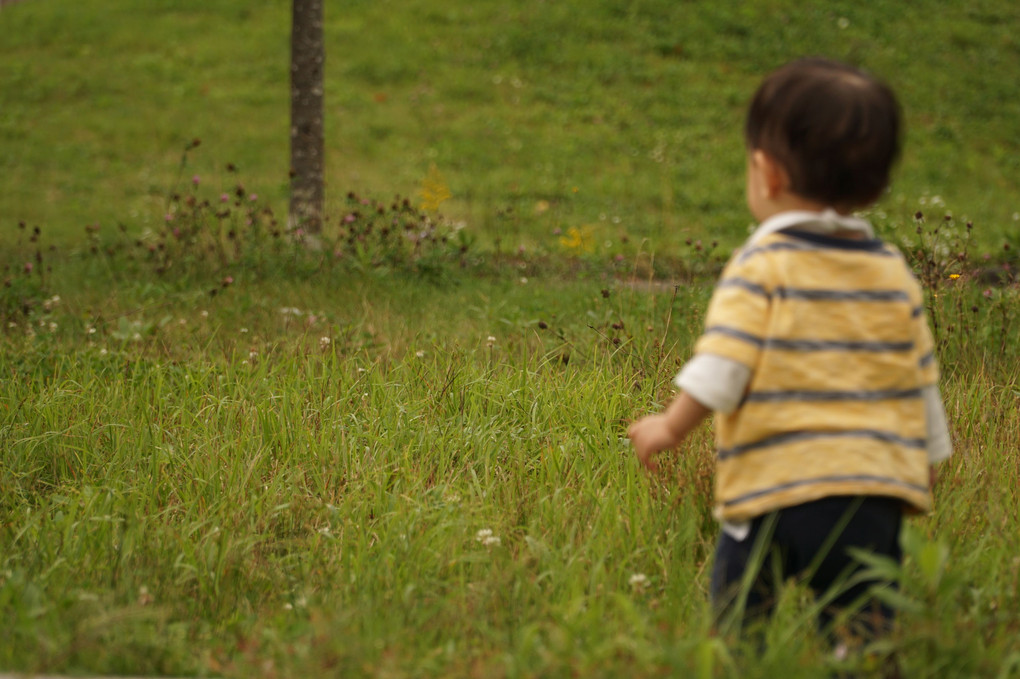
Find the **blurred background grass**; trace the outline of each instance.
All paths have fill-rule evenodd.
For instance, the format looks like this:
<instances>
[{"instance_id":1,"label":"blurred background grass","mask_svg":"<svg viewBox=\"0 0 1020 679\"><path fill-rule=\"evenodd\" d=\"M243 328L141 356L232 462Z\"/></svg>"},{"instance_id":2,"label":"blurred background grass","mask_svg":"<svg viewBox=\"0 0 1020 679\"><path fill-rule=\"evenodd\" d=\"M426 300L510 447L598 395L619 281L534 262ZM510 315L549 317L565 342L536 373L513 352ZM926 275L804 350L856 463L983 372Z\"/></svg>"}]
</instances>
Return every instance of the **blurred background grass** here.
<instances>
[{"instance_id":1,"label":"blurred background grass","mask_svg":"<svg viewBox=\"0 0 1020 679\"><path fill-rule=\"evenodd\" d=\"M687 238L719 238L726 246L738 243L751 220L743 204L743 148L740 128L746 101L764 72L797 55L822 54L858 63L890 80L901 96L909 126L906 153L892 191L880 207L879 220L909 232L915 210L947 210L976 224L975 238L984 250L995 251L1020 228L1020 68L1019 5L1000 0L963 3L715 2L530 0L499 3L365 0L327 6L327 201L335 217L346 192L413 195L432 163L444 174L453 195L443 212L466 223L486 244L543 249L555 242L553 231L588 225L597 243L647 240L655 251L676 251ZM197 137L203 146L190 157L181 179L229 184L224 165L235 163L246 185L284 213L288 186L289 3L282 0L157 0L141 6L127 0L32 0L4 7L0 15L0 243L21 220L61 240L76 239L85 224L122 225L139 232L161 220L167 193L176 186L181 149Z\"/></svg>"}]
</instances>

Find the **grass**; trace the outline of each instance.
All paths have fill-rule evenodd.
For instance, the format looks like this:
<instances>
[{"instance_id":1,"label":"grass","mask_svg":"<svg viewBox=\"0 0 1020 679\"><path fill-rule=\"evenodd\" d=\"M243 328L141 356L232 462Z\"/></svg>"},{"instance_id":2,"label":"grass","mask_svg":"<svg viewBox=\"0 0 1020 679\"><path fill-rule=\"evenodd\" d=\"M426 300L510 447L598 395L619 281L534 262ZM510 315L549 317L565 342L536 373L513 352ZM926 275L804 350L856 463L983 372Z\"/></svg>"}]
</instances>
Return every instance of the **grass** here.
<instances>
[{"instance_id":1,"label":"grass","mask_svg":"<svg viewBox=\"0 0 1020 679\"><path fill-rule=\"evenodd\" d=\"M73 261L50 282L62 294L3 338L4 409L0 411L3 560L0 599L9 625L0 665L23 671L75 671L229 676L339 674L546 676L572 673L721 676L816 676L819 666L838 667L808 623L809 602L794 588L771 631L765 656L712 636L705 587L715 527L710 515L711 445L707 428L655 478L645 476L620 440L627 420L669 398L668 384L700 328L708 282L664 289L588 275L566 280L458 273L449 283L412 285L400 275L333 271L316 280L239 280L210 297L208 281L168 290L98 278L87 291L73 288L83 266ZM944 325L944 390L958 453L942 470L935 514L911 522L899 601L902 625L891 640L910 676L1010 676L1016 666L1016 495L1020 384L1013 344L1000 353L997 335L980 335L1001 312L971 282L945 288L935 300ZM1016 289L1002 288L1008 307L1006 333L1015 332ZM967 306L975 292L984 303L975 313Z\"/></svg>"},{"instance_id":2,"label":"grass","mask_svg":"<svg viewBox=\"0 0 1020 679\"><path fill-rule=\"evenodd\" d=\"M13 671L208 676L573 676L813 677L841 669L875 677L880 656L896 652L907 677L1008 677L1020 674L1017 560L1020 382L1016 345L1015 208L1016 84L995 74L1017 64L1008 3L889 5L761 3L744 7L659 2L459 4L360 2L328 17L332 228L318 253L273 234L286 192L286 2L160 2L142 12L119 0L97 3L50 0L5 6L0 13L0 134L5 150L0 198L0 376L0 617L0 668ZM655 476L646 476L621 441L627 421L669 400L669 382L691 350L720 260L745 233L739 118L745 97L763 70L787 58L791 48L852 58L888 75L903 94L912 135L895 190L871 215L882 233L904 247L928 292L956 453L942 468L933 515L910 520L896 604L901 624L884 645L840 662L812 629L810 600L792 584L758 648L713 628L705 589L717 526L711 516L712 442L707 426ZM416 192L434 164L453 195L440 216L418 208ZM412 238L381 235L393 214L413 223Z\"/></svg>"},{"instance_id":3,"label":"grass","mask_svg":"<svg viewBox=\"0 0 1020 679\"><path fill-rule=\"evenodd\" d=\"M889 78L902 97L909 129L908 147L892 193L881 206L892 222L909 231L912 214L938 197L944 209L976 224L981 249L995 254L1006 239L1016 243L1018 128L1017 85L1004 74L1020 68L1020 46L1008 28L1018 19L1014 5L996 0L951 7L933 1L877 7L848 3L796 3L778 0L735 7L647 0L636 4L521 1L502 5L360 2L327 12L327 137L329 198L337 218L346 192L413 195L433 163L445 174L454 198L443 209L490 245L557 250L553 230L590 225L597 243L648 240L657 252L676 251L689 236L736 246L749 222L742 200L743 149L739 131L745 104L761 74L795 54L821 53L862 63ZM6 239L18 221L41 226L56 238L77 236L86 223L112 229L123 222L133 234L158 226L167 189L176 177L179 150L195 137L204 142L186 170L215 183L226 162L237 164L252 187L281 214L287 191L288 4L282 1L157 3L140 12L132 2L102 3L20 3L3 9L0 136L4 144L0 231Z\"/></svg>"}]
</instances>

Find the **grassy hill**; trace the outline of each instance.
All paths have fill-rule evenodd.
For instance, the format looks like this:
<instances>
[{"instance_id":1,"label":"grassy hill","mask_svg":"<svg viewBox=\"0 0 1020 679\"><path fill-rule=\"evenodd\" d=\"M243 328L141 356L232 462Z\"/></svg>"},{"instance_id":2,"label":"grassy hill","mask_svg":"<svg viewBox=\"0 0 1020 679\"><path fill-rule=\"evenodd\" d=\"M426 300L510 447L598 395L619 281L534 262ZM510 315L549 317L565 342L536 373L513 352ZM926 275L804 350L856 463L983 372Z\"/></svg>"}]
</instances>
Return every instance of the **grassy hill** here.
<instances>
[{"instance_id":1,"label":"grassy hill","mask_svg":"<svg viewBox=\"0 0 1020 679\"><path fill-rule=\"evenodd\" d=\"M449 184L454 199L443 208L489 243L555 249L554 231L587 225L596 243L649 240L657 251L675 251L688 236L736 243L750 222L742 201L743 152L740 129L746 99L763 73L796 55L822 54L859 63L887 78L902 96L909 128L905 159L877 220L909 230L914 211L929 209L974 221L982 247L993 252L1020 227L1020 83L1019 7L1004 0L958 3L757 2L753 3L541 1L494 3L372 0L327 7L327 170L331 211L338 217L344 193L414 195L433 163ZM211 186L229 185L222 167L235 163L246 186L284 211L287 196L289 3L282 0L149 2L48 0L6 6L0 14L0 173L0 238L7 238L19 220L42 227L55 237L75 238L85 224L123 225L137 233L162 219L167 193L176 186L181 149L195 137L203 141L179 179L198 175Z\"/></svg>"}]
</instances>

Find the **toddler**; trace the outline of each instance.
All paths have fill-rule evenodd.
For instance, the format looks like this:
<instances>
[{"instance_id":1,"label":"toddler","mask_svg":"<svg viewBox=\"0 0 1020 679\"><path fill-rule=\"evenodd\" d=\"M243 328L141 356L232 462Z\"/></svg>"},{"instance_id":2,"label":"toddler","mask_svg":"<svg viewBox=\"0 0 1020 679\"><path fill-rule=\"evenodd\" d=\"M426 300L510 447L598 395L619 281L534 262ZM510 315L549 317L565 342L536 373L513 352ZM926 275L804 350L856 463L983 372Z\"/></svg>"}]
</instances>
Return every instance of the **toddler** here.
<instances>
[{"instance_id":1,"label":"toddler","mask_svg":"<svg viewBox=\"0 0 1020 679\"><path fill-rule=\"evenodd\" d=\"M903 514L931 510L931 466L951 454L930 331L925 317L921 289L899 251L875 238L871 224L851 214L881 197L900 149L900 108L888 86L854 67L823 59L803 59L785 65L764 79L750 104L745 131L747 150L746 201L759 226L729 261L717 283L693 357L674 380L681 393L663 412L634 421L628 433L640 462L654 470L656 454L679 445L700 421L714 411L717 452L715 515L723 523L711 578L711 599L720 612L732 610L746 570L757 567L744 605L748 614L769 614L782 579L800 576L818 594L834 595L820 622L827 627L833 612L851 605L862 606L855 620L864 634L876 634L891 622L892 611L866 595L874 583L841 584L862 567L847 550L854 547L901 561L899 534ZM763 547L764 564L751 563L755 544Z\"/></svg>"}]
</instances>

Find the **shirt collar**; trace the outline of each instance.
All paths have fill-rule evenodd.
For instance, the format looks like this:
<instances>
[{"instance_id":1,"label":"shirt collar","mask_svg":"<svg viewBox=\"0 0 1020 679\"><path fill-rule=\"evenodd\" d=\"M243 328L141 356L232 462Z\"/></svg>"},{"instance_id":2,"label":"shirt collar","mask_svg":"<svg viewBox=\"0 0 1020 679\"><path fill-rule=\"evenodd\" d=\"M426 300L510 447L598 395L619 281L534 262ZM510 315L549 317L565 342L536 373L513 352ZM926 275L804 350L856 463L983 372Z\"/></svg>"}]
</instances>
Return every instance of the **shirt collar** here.
<instances>
[{"instance_id":1,"label":"shirt collar","mask_svg":"<svg viewBox=\"0 0 1020 679\"><path fill-rule=\"evenodd\" d=\"M831 209L827 209L821 212L805 211L790 211L777 214L767 219L758 226L748 240L748 244L753 243L771 234L795 227L799 230L826 235L830 235L842 231L849 231L869 239L874 238L874 231L869 222L853 216L842 215Z\"/></svg>"}]
</instances>

